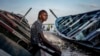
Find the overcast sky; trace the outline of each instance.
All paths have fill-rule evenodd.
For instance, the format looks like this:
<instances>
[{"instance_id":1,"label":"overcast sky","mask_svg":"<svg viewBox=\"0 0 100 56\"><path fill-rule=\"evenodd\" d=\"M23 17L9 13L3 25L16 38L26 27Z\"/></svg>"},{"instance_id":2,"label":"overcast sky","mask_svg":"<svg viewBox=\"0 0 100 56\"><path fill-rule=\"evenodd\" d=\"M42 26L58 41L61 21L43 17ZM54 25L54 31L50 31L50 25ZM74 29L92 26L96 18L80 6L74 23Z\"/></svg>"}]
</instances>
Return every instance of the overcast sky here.
<instances>
[{"instance_id":1,"label":"overcast sky","mask_svg":"<svg viewBox=\"0 0 100 56\"><path fill-rule=\"evenodd\" d=\"M12 12L17 13L24 15L29 8L32 7L32 9L28 15L26 17L29 22L29 24L32 24L36 19L37 21L37 16L39 11L42 9L48 10L47 11L49 15L47 22L44 23L54 23L56 18L50 13L49 9L52 9L58 17L70 15L75 14L81 13L89 11L96 10L100 9L100 0L0 0L0 9Z\"/></svg>"}]
</instances>

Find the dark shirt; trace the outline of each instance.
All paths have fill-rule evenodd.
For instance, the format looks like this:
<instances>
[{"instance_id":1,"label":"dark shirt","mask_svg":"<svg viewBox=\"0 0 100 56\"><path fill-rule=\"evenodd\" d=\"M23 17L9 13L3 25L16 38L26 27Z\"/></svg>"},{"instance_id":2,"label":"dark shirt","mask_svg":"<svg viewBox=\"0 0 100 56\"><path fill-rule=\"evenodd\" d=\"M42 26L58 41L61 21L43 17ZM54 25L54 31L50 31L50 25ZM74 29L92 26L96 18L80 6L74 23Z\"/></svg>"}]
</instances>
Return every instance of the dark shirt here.
<instances>
[{"instance_id":1,"label":"dark shirt","mask_svg":"<svg viewBox=\"0 0 100 56\"><path fill-rule=\"evenodd\" d=\"M40 20L35 21L32 25L31 30L31 40L32 44L38 44L40 42L39 33L42 33L43 32L42 23Z\"/></svg>"}]
</instances>

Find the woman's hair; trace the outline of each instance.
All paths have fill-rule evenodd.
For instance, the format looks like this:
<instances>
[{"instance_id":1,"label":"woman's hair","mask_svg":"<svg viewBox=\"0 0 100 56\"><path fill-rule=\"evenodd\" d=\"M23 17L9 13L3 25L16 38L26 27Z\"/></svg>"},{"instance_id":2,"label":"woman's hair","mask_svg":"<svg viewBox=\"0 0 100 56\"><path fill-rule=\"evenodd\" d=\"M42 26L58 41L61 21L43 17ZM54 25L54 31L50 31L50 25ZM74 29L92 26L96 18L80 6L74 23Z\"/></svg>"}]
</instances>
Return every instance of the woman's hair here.
<instances>
[{"instance_id":1,"label":"woman's hair","mask_svg":"<svg viewBox=\"0 0 100 56\"><path fill-rule=\"evenodd\" d=\"M40 10L38 14L38 18L39 20L39 16L43 13L46 13L47 15L47 11L43 10Z\"/></svg>"}]
</instances>

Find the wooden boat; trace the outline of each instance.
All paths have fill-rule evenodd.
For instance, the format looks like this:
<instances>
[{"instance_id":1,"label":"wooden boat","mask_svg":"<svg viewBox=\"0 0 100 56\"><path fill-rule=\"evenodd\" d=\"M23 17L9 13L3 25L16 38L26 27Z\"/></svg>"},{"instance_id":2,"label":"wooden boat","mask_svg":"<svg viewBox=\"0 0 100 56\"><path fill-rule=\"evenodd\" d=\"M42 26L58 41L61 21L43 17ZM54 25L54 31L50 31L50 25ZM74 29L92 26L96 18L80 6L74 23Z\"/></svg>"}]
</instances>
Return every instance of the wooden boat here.
<instances>
[{"instance_id":1,"label":"wooden boat","mask_svg":"<svg viewBox=\"0 0 100 56\"><path fill-rule=\"evenodd\" d=\"M98 50L100 51L100 43L99 45L100 41L99 42L100 35L100 31L99 33L100 27L100 10L95 10L97 11L93 11L79 14L75 15L71 15L57 18L55 22L56 32L57 30L58 35L59 35L63 38L77 43L82 45L93 49Z\"/></svg>"},{"instance_id":2,"label":"wooden boat","mask_svg":"<svg viewBox=\"0 0 100 56\"><path fill-rule=\"evenodd\" d=\"M1 10L0 11L0 46L1 44L0 48L3 52L4 50L6 54L7 53L12 56L33 56L32 52L31 54L32 50L31 52L32 48L30 40L30 28L28 23L26 19L24 18L22 21L22 16L20 16L16 14L9 12Z\"/></svg>"}]
</instances>

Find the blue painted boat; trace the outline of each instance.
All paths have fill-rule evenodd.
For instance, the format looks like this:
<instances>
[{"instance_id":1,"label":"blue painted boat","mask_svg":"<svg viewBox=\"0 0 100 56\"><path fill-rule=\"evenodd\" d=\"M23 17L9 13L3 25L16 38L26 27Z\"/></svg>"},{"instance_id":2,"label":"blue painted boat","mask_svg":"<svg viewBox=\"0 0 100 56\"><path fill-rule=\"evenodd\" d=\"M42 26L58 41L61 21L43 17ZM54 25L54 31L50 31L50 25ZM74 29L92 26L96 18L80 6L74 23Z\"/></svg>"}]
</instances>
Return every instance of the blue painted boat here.
<instances>
[{"instance_id":1,"label":"blue painted boat","mask_svg":"<svg viewBox=\"0 0 100 56\"><path fill-rule=\"evenodd\" d=\"M79 14L66 16L60 17L56 19L55 24L56 30L58 34L59 35L63 38L77 43L87 47L95 49L100 51L100 40L99 42L100 38L100 10L94 10L96 11L92 11Z\"/></svg>"}]
</instances>

